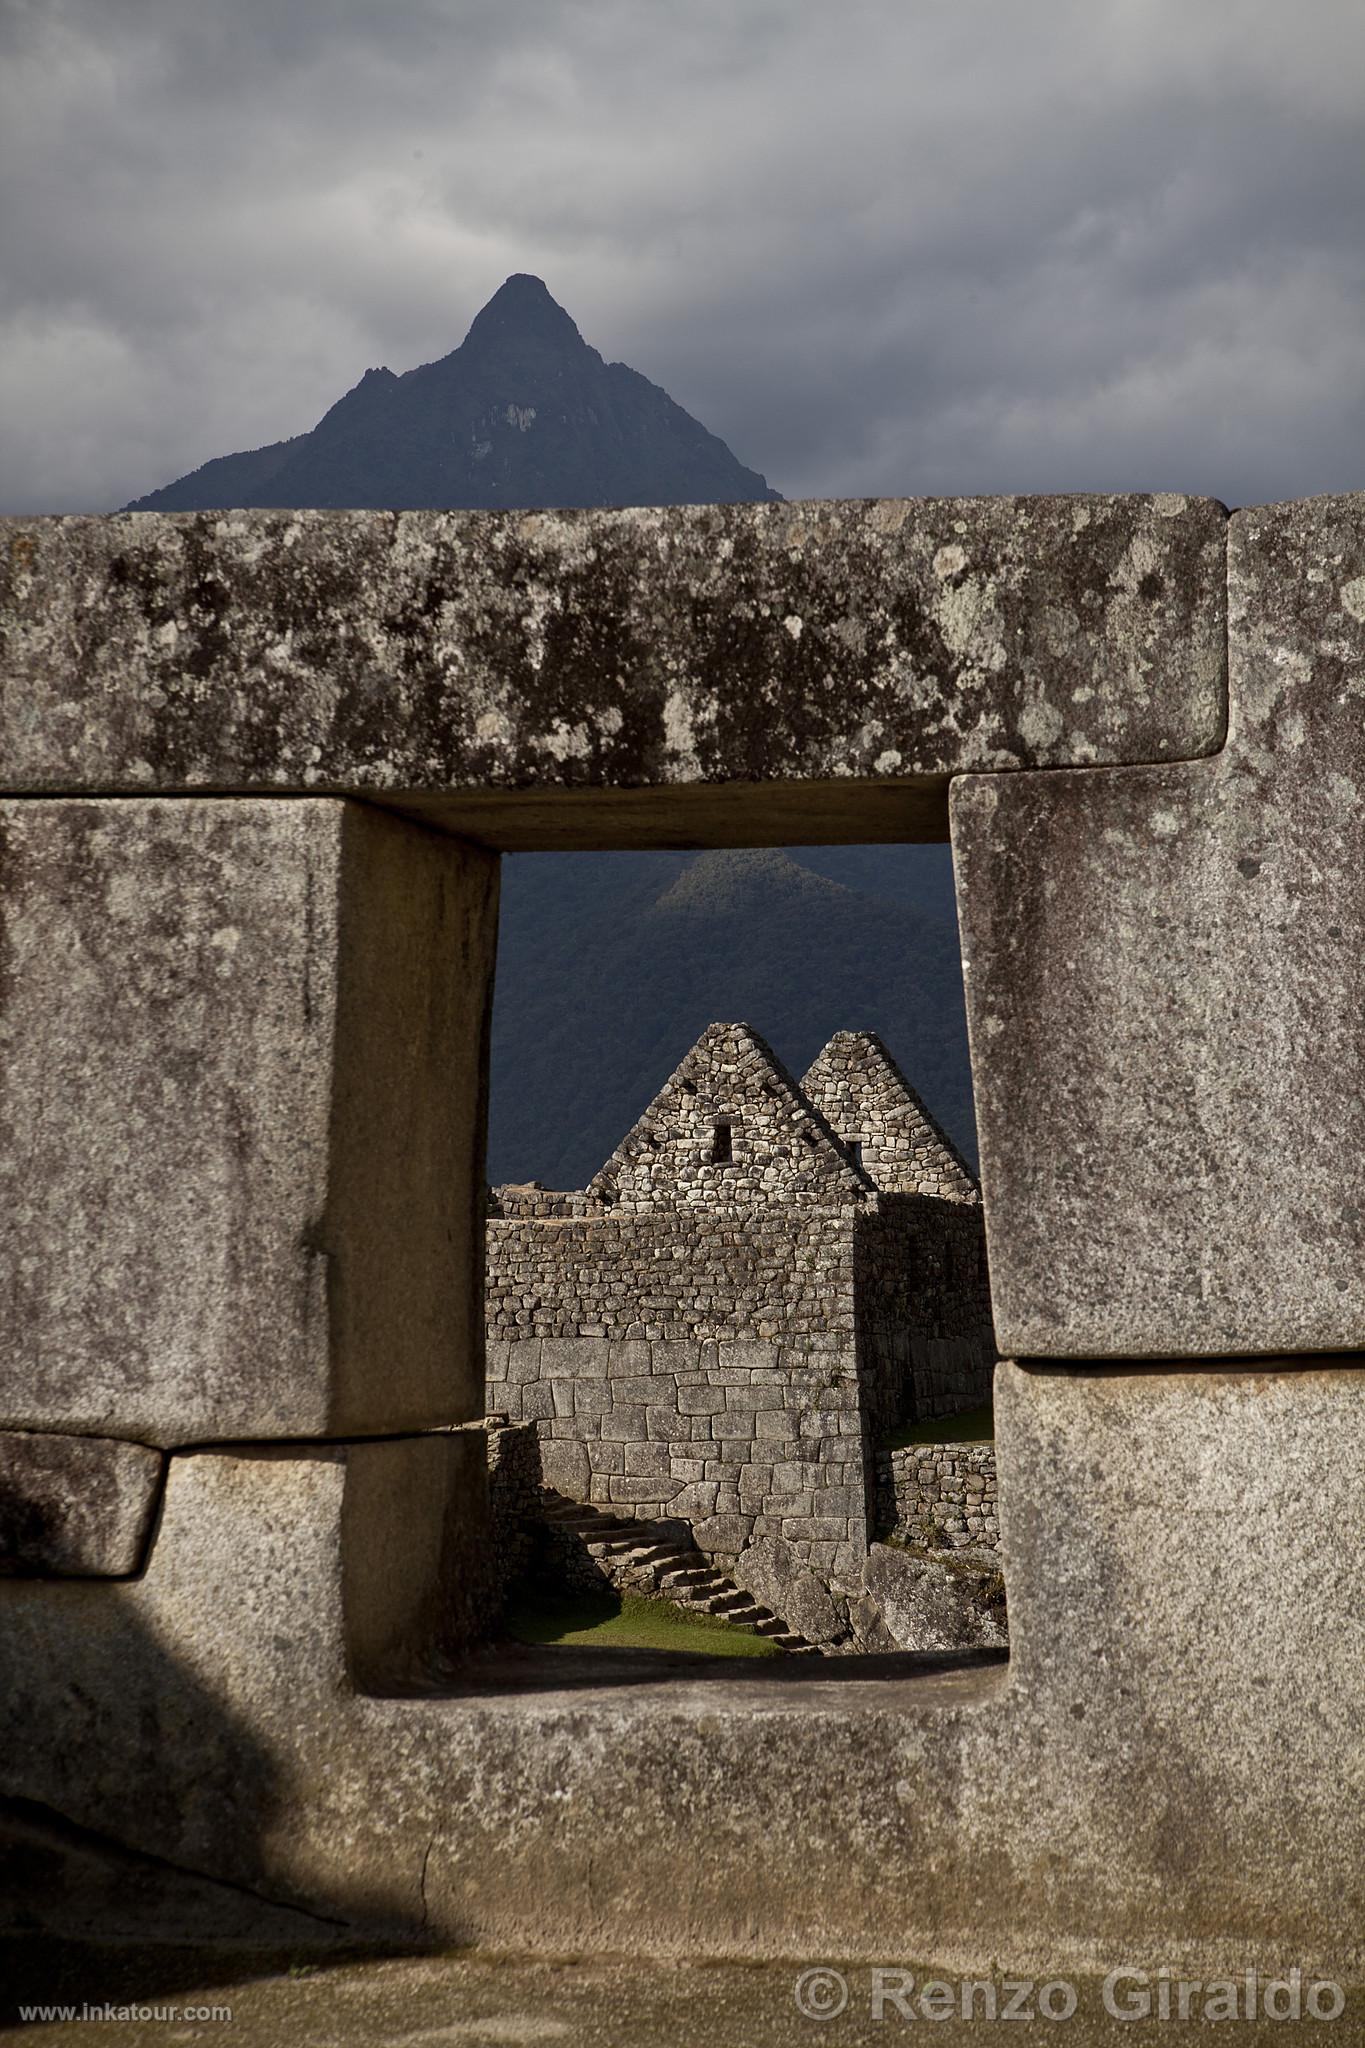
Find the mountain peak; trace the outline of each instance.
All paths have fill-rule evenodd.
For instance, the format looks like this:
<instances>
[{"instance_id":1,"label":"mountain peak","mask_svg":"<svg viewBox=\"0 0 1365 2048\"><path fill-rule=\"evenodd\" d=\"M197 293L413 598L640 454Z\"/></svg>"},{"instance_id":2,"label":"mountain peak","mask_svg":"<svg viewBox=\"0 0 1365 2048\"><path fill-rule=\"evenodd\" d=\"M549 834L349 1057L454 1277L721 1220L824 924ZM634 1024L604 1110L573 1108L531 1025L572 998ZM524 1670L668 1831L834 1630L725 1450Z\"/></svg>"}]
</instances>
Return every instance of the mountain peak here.
<instances>
[{"instance_id":1,"label":"mountain peak","mask_svg":"<svg viewBox=\"0 0 1365 2048\"><path fill-rule=\"evenodd\" d=\"M448 354L400 375L373 367L305 436L241 455L220 459L133 504L133 510L227 509L246 505L410 509L491 509L755 502L776 498L763 477L739 464L731 450L658 387L622 365L607 365L540 278L514 272L475 316L463 343Z\"/></svg>"},{"instance_id":2,"label":"mountain peak","mask_svg":"<svg viewBox=\"0 0 1365 2048\"><path fill-rule=\"evenodd\" d=\"M851 898L851 892L840 884L814 873L781 849L712 849L697 854L656 900L655 911L715 917L719 915L756 914L761 905L771 909L809 907L817 900L829 903Z\"/></svg>"},{"instance_id":3,"label":"mountain peak","mask_svg":"<svg viewBox=\"0 0 1365 2048\"><path fill-rule=\"evenodd\" d=\"M463 347L478 353L504 351L509 345L530 340L563 348L583 349L586 345L572 317L555 301L542 280L525 272L510 275L473 319Z\"/></svg>"}]
</instances>

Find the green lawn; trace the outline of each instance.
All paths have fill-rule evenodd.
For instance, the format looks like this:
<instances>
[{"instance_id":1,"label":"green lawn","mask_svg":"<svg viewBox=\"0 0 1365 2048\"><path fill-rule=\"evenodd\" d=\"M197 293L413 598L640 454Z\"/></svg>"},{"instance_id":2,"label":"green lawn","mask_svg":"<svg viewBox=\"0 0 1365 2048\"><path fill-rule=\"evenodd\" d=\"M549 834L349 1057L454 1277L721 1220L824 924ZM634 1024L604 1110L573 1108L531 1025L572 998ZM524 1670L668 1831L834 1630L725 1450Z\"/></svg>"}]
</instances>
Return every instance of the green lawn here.
<instances>
[{"instance_id":1,"label":"green lawn","mask_svg":"<svg viewBox=\"0 0 1365 2048\"><path fill-rule=\"evenodd\" d=\"M912 1444L939 1443L989 1442L994 1440L993 1405L987 1402L949 1416L941 1416L918 1423L905 1425L887 1439L887 1447L893 1449Z\"/></svg>"},{"instance_id":2,"label":"green lawn","mask_svg":"<svg viewBox=\"0 0 1365 2048\"><path fill-rule=\"evenodd\" d=\"M510 1634L521 1643L610 1649L631 1648L728 1656L775 1656L783 1654L773 1643L710 1616L688 1614L668 1602L629 1595L559 1594L538 1589L525 1591L509 1605L505 1624Z\"/></svg>"}]
</instances>

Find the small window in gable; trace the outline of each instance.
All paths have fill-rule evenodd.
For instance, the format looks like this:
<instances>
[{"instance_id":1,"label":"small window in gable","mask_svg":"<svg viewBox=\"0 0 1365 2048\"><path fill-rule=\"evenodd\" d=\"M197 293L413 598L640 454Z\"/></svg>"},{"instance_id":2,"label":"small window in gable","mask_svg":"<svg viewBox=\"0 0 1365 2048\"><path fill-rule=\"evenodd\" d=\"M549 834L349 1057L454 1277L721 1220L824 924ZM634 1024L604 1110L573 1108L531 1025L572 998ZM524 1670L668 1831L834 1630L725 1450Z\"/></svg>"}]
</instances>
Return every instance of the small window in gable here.
<instances>
[{"instance_id":1,"label":"small window in gable","mask_svg":"<svg viewBox=\"0 0 1365 2048\"><path fill-rule=\"evenodd\" d=\"M731 1118L727 1117L718 1117L713 1125L711 1159L712 1164L730 1163L733 1159Z\"/></svg>"},{"instance_id":2,"label":"small window in gable","mask_svg":"<svg viewBox=\"0 0 1365 2048\"><path fill-rule=\"evenodd\" d=\"M856 1168L861 1169L863 1165L863 1145L860 1140L853 1138L846 1138L844 1142L844 1147L850 1163Z\"/></svg>"}]
</instances>

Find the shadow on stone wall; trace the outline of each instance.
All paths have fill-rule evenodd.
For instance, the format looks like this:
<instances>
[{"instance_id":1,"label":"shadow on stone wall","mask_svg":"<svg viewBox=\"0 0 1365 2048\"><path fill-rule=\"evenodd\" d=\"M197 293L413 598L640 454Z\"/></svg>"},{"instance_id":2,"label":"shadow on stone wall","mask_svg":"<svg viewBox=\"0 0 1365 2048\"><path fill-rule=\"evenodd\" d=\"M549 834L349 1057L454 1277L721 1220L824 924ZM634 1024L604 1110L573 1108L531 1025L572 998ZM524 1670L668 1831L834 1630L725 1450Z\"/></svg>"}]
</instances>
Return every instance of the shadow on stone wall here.
<instances>
[{"instance_id":1,"label":"shadow on stone wall","mask_svg":"<svg viewBox=\"0 0 1365 2048\"><path fill-rule=\"evenodd\" d=\"M933 1704L925 1684L937 1678L950 1690L962 1687L969 1696L1005 1677L1009 1653L993 1648L943 1652L909 1652L793 1658L728 1657L711 1654L691 1655L642 1649L596 1649L502 1643L472 1654L439 1696L453 1701L579 1692L608 1692L623 1688L703 1685L715 1691L717 1708L736 1700L759 1708L780 1698L784 1708L818 1692L827 1705L842 1686L839 1706L857 1706L860 1691L868 1708L886 1710L899 1704L892 1688L909 1679L916 1680L915 1705Z\"/></svg>"},{"instance_id":2,"label":"shadow on stone wall","mask_svg":"<svg viewBox=\"0 0 1365 2048\"><path fill-rule=\"evenodd\" d=\"M317 1967L373 1947L410 1952L430 1945L419 1901L403 1911L385 1839L358 1837L355 1879L329 1891L325 1877L291 1897L280 1874L292 1861L279 1851L304 1796L297 1765L277 1751L276 1735L251 1726L257 1671L234 1668L233 1569L248 1562L224 1555L218 1585L185 1583L154 1613L142 1579L0 1578L0 2013L12 2021L19 2003L103 2003L118 1996L144 2003L207 1980L217 1984L302 1961ZM262 1614L263 1656L328 1657L326 1635L270 1643L271 1616ZM317 1677L301 1672L300 1713L316 1712ZM223 1698L230 1676L238 1703ZM307 1873L306 1853L292 1867Z\"/></svg>"}]
</instances>

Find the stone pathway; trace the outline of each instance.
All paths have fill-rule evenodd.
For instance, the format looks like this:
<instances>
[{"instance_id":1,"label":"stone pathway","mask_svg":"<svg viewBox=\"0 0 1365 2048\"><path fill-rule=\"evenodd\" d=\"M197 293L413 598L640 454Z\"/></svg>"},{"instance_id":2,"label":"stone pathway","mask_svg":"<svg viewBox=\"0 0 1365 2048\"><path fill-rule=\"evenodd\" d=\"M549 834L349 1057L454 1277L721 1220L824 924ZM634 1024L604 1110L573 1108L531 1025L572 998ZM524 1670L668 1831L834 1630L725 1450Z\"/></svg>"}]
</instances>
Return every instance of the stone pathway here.
<instances>
[{"instance_id":1,"label":"stone pathway","mask_svg":"<svg viewBox=\"0 0 1365 2048\"><path fill-rule=\"evenodd\" d=\"M931 2023L884 2000L877 2010L871 1965L827 1960L750 1962L611 1957L511 1957L482 1953L313 1958L157 1948L98 1951L55 1945L30 1936L20 1947L0 1943L0 2040L52 2043L54 2048L145 2048L148 2042L220 2044L220 2048L552 2048L877 2048L926 2035L942 2048L985 2048L1002 2030L983 2016L964 2023L959 2014ZM1057 1968L1077 1991L1075 2017L1055 2026L1037 2014L1022 2039L1055 2038L1066 2047L1170 2048L1234 2036L1240 2046L1318 2039L1358 2044L1365 2005L1356 1989L1336 2026L1248 2021L1223 2029L1198 2022L1106 2018L1101 1982ZM80 2020L20 2021L17 2007L32 2000L148 2015ZM906 1958L915 1996L934 1977L958 1987L957 1971L927 1969ZM188 2018L187 2009L218 2009L217 2018ZM809 2018L798 2007L798 1991L812 2009Z\"/></svg>"}]
</instances>

